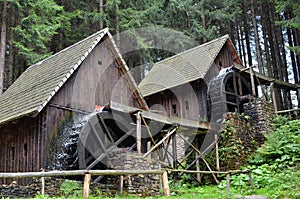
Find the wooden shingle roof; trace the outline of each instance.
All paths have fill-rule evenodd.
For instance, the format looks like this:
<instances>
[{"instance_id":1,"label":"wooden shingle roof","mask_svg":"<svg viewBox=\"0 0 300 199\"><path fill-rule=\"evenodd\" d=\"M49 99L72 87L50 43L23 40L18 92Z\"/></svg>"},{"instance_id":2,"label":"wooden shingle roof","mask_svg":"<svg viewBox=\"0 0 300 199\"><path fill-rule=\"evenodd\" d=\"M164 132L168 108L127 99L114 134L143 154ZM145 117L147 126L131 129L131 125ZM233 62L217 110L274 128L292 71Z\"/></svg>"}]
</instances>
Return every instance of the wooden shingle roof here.
<instances>
[{"instance_id":1,"label":"wooden shingle roof","mask_svg":"<svg viewBox=\"0 0 300 199\"><path fill-rule=\"evenodd\" d=\"M163 60L159 62L155 63L151 70L147 73L146 77L143 79L139 85L139 89L144 97L178 86L204 77L209 69L213 64L215 59L224 45L228 41L231 47L231 50L235 51L233 46L230 40L228 34L224 36L178 54L171 57Z\"/></svg>"},{"instance_id":2,"label":"wooden shingle roof","mask_svg":"<svg viewBox=\"0 0 300 199\"><path fill-rule=\"evenodd\" d=\"M48 58L29 67L8 89L0 98L0 124L9 121L25 116L36 116L41 111L81 64L105 35L107 35L115 48L115 45L112 37L107 28L106 28L63 50L53 55ZM123 64L123 71L128 71L128 68L122 58ZM119 56L118 50L115 50ZM136 85L134 82L132 85Z\"/></svg>"}]
</instances>

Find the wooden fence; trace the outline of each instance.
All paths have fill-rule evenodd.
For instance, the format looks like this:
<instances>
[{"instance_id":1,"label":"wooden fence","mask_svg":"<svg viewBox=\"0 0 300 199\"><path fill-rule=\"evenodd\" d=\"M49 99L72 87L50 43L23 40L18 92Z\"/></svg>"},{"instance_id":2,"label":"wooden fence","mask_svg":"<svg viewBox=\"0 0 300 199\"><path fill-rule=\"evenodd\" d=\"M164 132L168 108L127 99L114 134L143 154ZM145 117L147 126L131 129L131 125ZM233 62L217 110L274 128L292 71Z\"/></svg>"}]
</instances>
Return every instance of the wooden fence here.
<instances>
[{"instance_id":1,"label":"wooden fence","mask_svg":"<svg viewBox=\"0 0 300 199\"><path fill-rule=\"evenodd\" d=\"M41 182L42 186L41 190L41 194L44 195L45 185L45 177L66 176L72 176L79 175L84 176L84 181L83 196L85 199L89 197L89 190L91 177L92 175L97 176L120 176L120 195L122 195L123 185L122 180L124 175L128 175L151 174L158 174L162 176L163 187L164 189L164 193L165 197L170 195L170 191L169 187L168 182L167 172L163 170L72 170L70 171L53 171L43 172L45 171L38 172L34 172L12 173L0 173L0 179L7 178L26 178L37 177L41 178Z\"/></svg>"},{"instance_id":2,"label":"wooden fence","mask_svg":"<svg viewBox=\"0 0 300 199\"><path fill-rule=\"evenodd\" d=\"M83 196L85 199L89 197L89 188L90 184L91 176L120 176L120 181L119 192L122 196L123 184L123 175L154 174L161 175L164 191L164 196L170 196L170 190L169 186L168 181L167 171L163 170L72 170L70 171L51 171L43 172L45 171L37 172L10 173L0 173L0 179L7 178L21 178L40 177L42 186L41 193L44 196L45 184L45 177L66 176L72 176L79 175L84 176L84 181ZM220 171L203 171L181 170L168 170L174 172L180 172L194 174L200 173L203 174L222 174L226 175L226 193L229 197L230 193L230 175L240 173L248 173L249 177L249 182L252 189L254 189L253 183L253 179L251 170L242 170Z\"/></svg>"}]
</instances>

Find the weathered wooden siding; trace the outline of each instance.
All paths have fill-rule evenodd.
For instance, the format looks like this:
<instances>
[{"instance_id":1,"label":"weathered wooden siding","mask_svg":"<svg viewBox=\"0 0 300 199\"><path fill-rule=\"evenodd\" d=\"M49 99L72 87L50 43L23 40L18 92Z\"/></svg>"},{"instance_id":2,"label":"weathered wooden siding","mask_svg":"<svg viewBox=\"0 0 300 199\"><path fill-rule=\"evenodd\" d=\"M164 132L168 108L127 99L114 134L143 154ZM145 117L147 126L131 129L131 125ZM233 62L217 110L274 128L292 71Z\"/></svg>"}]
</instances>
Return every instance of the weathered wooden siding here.
<instances>
[{"instance_id":1,"label":"weathered wooden siding","mask_svg":"<svg viewBox=\"0 0 300 199\"><path fill-rule=\"evenodd\" d=\"M221 67L229 67L233 65L233 62L234 64L233 58L228 48L224 45L221 50L220 52L214 61L214 62L210 68L207 72L204 77L204 79L207 85L208 85L211 79L218 75L221 69Z\"/></svg>"},{"instance_id":2,"label":"weathered wooden siding","mask_svg":"<svg viewBox=\"0 0 300 199\"><path fill-rule=\"evenodd\" d=\"M165 115L170 116L174 116L181 117L189 119L198 120L207 119L207 87L211 79L218 75L222 67L228 67L233 65L233 59L231 54L225 44L214 61L214 63L205 76L204 79L200 79L192 82L188 84L184 84L180 86L161 92L155 94L147 97L146 100L148 104L153 110L157 110Z\"/></svg>"},{"instance_id":3,"label":"weathered wooden siding","mask_svg":"<svg viewBox=\"0 0 300 199\"><path fill-rule=\"evenodd\" d=\"M45 155L46 149L45 151L46 135L45 131L46 121L46 116L44 111L35 118L26 117L4 125L0 126L0 150L1 154L0 159L0 172L11 172L34 171L40 171L41 168L44 168L46 162ZM25 182L25 179L18 179L19 183ZM0 182L5 183L10 182L5 180L0 181Z\"/></svg>"},{"instance_id":4,"label":"weathered wooden siding","mask_svg":"<svg viewBox=\"0 0 300 199\"><path fill-rule=\"evenodd\" d=\"M150 96L145 99L152 110L156 110L164 115L169 116L181 117L194 120L199 120L206 118L207 107L206 103L206 98L207 86L203 80L198 80L189 84L185 84L178 87L155 94Z\"/></svg>"},{"instance_id":5,"label":"weathered wooden siding","mask_svg":"<svg viewBox=\"0 0 300 199\"><path fill-rule=\"evenodd\" d=\"M50 103L60 106L91 112L95 109L95 105L106 105L112 101L132 106L137 106L135 101L134 101L130 90L117 67L113 54L109 49L105 41L100 43L84 61L79 69L66 83L60 91L56 94L54 98Z\"/></svg>"},{"instance_id":6,"label":"weathered wooden siding","mask_svg":"<svg viewBox=\"0 0 300 199\"><path fill-rule=\"evenodd\" d=\"M137 106L136 102L133 98L130 90L118 69L112 53L105 42L101 42L89 55L83 62L77 71L67 81L38 116L34 118L26 117L1 126L0 127L0 172L11 172L34 171L38 171L50 164L54 161L51 157L51 151L55 149L55 142L65 124L70 121L80 111L88 113L93 111L96 105L104 105L113 101L132 106ZM21 183L24 183L24 180L17 180Z\"/></svg>"},{"instance_id":7,"label":"weathered wooden siding","mask_svg":"<svg viewBox=\"0 0 300 199\"><path fill-rule=\"evenodd\" d=\"M217 66L220 71L221 67L229 67L233 65L233 58L229 50L226 46L227 45L224 45L221 50L217 57L216 57L215 61L214 61Z\"/></svg>"}]
</instances>

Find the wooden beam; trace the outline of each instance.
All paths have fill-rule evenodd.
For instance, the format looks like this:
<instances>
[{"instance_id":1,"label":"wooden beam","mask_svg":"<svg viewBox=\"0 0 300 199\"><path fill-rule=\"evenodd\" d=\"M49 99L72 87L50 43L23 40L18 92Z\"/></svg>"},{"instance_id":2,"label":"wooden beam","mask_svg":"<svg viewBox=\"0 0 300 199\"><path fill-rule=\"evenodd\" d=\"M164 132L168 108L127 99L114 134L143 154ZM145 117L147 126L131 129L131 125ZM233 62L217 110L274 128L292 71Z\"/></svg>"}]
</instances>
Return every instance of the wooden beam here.
<instances>
[{"instance_id":1,"label":"wooden beam","mask_svg":"<svg viewBox=\"0 0 300 199\"><path fill-rule=\"evenodd\" d=\"M250 78L252 91L252 95L255 96L256 96L256 88L254 78L254 72L252 67L250 67Z\"/></svg>"},{"instance_id":2,"label":"wooden beam","mask_svg":"<svg viewBox=\"0 0 300 199\"><path fill-rule=\"evenodd\" d=\"M278 109L277 108L277 104L275 92L274 83L273 81L270 86L271 90L272 99L274 108L274 110L276 113Z\"/></svg>"},{"instance_id":3,"label":"wooden beam","mask_svg":"<svg viewBox=\"0 0 300 199\"><path fill-rule=\"evenodd\" d=\"M123 194L123 184L124 176L122 175L120 176L119 189L119 195L122 196Z\"/></svg>"},{"instance_id":4,"label":"wooden beam","mask_svg":"<svg viewBox=\"0 0 300 199\"><path fill-rule=\"evenodd\" d=\"M218 136L219 135L215 134L215 140L216 146L215 144L216 156L216 167L217 171L220 171L219 157L218 144Z\"/></svg>"},{"instance_id":5,"label":"wooden beam","mask_svg":"<svg viewBox=\"0 0 300 199\"><path fill-rule=\"evenodd\" d=\"M229 172L226 176L226 193L228 197L230 194L230 175Z\"/></svg>"},{"instance_id":6,"label":"wooden beam","mask_svg":"<svg viewBox=\"0 0 300 199\"><path fill-rule=\"evenodd\" d=\"M162 178L163 185L164 191L164 196L170 196L170 190L168 182L168 178L166 170L164 173L163 171Z\"/></svg>"},{"instance_id":7,"label":"wooden beam","mask_svg":"<svg viewBox=\"0 0 300 199\"><path fill-rule=\"evenodd\" d=\"M23 178L42 177L46 177L65 176L73 176L80 175L82 176L86 174L107 176L108 175L116 176L121 175L128 175L149 174L161 174L165 171L163 170L71 170L67 171L57 171L37 172L27 172L19 173L21 172L13 173L0 173L0 179L7 178Z\"/></svg>"},{"instance_id":8,"label":"wooden beam","mask_svg":"<svg viewBox=\"0 0 300 199\"><path fill-rule=\"evenodd\" d=\"M142 156L145 157L146 157L159 146L169 137L175 132L176 132L177 128L176 126L174 129L169 132L168 133L166 136L155 145L150 149L152 150L150 150Z\"/></svg>"},{"instance_id":9,"label":"wooden beam","mask_svg":"<svg viewBox=\"0 0 300 199\"><path fill-rule=\"evenodd\" d=\"M89 191L91 176L91 174L85 174L84 181L83 196L84 199L88 199L89 195Z\"/></svg>"},{"instance_id":10,"label":"wooden beam","mask_svg":"<svg viewBox=\"0 0 300 199\"><path fill-rule=\"evenodd\" d=\"M138 155L141 155L141 112L137 112L136 117L136 124L137 122L136 129L136 135L137 151Z\"/></svg>"}]
</instances>

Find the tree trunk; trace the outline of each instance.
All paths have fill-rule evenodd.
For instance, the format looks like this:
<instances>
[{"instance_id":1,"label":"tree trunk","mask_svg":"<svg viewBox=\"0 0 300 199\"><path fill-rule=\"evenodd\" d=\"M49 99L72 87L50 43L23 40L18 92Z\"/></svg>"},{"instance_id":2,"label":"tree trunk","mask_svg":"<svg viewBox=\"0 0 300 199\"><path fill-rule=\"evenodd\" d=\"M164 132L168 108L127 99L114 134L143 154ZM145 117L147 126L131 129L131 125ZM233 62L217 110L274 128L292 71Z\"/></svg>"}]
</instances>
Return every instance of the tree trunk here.
<instances>
[{"instance_id":1,"label":"tree trunk","mask_svg":"<svg viewBox=\"0 0 300 199\"><path fill-rule=\"evenodd\" d=\"M238 24L236 28L236 33L238 45L239 57L243 58L241 57L243 56L242 51L241 40L239 30L240 29Z\"/></svg>"},{"instance_id":2,"label":"tree trunk","mask_svg":"<svg viewBox=\"0 0 300 199\"><path fill-rule=\"evenodd\" d=\"M7 8L7 4L6 0L4 0L3 4L2 15L1 35L0 53L0 96L1 96L3 92L4 74L5 59L6 47L6 26Z\"/></svg>"},{"instance_id":3,"label":"tree trunk","mask_svg":"<svg viewBox=\"0 0 300 199\"><path fill-rule=\"evenodd\" d=\"M9 46L9 52L7 65L8 69L8 86L12 85L12 84L14 81L14 66L13 68L14 62L13 64L14 56L14 48L13 44L14 38L13 30L11 28L9 31L9 42L8 40ZM10 27L14 27L15 23L15 10L14 6L12 6L11 15L11 19L10 17L11 23Z\"/></svg>"},{"instance_id":4,"label":"tree trunk","mask_svg":"<svg viewBox=\"0 0 300 199\"><path fill-rule=\"evenodd\" d=\"M257 23L255 11L254 6L254 0L251 0L251 6L252 20L254 31L255 42L256 50L256 55L258 64L258 68L260 73L264 74L263 64L262 59L261 52L260 41L258 33Z\"/></svg>"},{"instance_id":5,"label":"tree trunk","mask_svg":"<svg viewBox=\"0 0 300 199\"><path fill-rule=\"evenodd\" d=\"M271 77L273 76L272 73L270 53L268 39L268 35L267 30L268 30L267 26L268 22L268 14L263 11L266 9L262 9L267 5L261 1L260 0L260 4L261 10L260 8L261 14L260 12L261 16L262 30L264 45L265 53L267 68L268 76Z\"/></svg>"},{"instance_id":6,"label":"tree trunk","mask_svg":"<svg viewBox=\"0 0 300 199\"><path fill-rule=\"evenodd\" d=\"M101 19L100 20L100 29L101 31L104 27L103 22L103 13L104 15L103 8L103 0L100 0L99 3L99 10Z\"/></svg>"},{"instance_id":7,"label":"tree trunk","mask_svg":"<svg viewBox=\"0 0 300 199\"><path fill-rule=\"evenodd\" d=\"M267 27L267 31L268 39L270 46L269 45L270 49L271 64L272 74L271 74L274 78L279 79L278 64L279 64L278 60L276 46L277 48L276 38L276 34L274 26L274 16L273 18L274 10L272 13L272 4L271 6L269 2L266 3L267 17L267 22L266 20ZM282 101L281 90L278 88L274 88L274 92L277 106L277 110L282 110Z\"/></svg>"},{"instance_id":8,"label":"tree trunk","mask_svg":"<svg viewBox=\"0 0 300 199\"><path fill-rule=\"evenodd\" d=\"M245 68L247 66L246 53L244 42L244 36L243 31L244 33L242 26L240 26L241 41L242 53L243 57L243 61Z\"/></svg>"},{"instance_id":9,"label":"tree trunk","mask_svg":"<svg viewBox=\"0 0 300 199\"><path fill-rule=\"evenodd\" d=\"M246 45L247 53L247 57L249 66L252 66L253 65L252 60L251 50L250 41L250 34L249 36L250 30L247 18L247 5L244 3L242 3L243 11L243 20L244 30Z\"/></svg>"},{"instance_id":10,"label":"tree trunk","mask_svg":"<svg viewBox=\"0 0 300 199\"><path fill-rule=\"evenodd\" d=\"M204 1L202 1L201 8L201 12L202 26L205 31L206 31L207 27L206 29L206 21L205 14L204 5ZM207 41L205 35L203 38L203 43L206 43Z\"/></svg>"}]
</instances>

